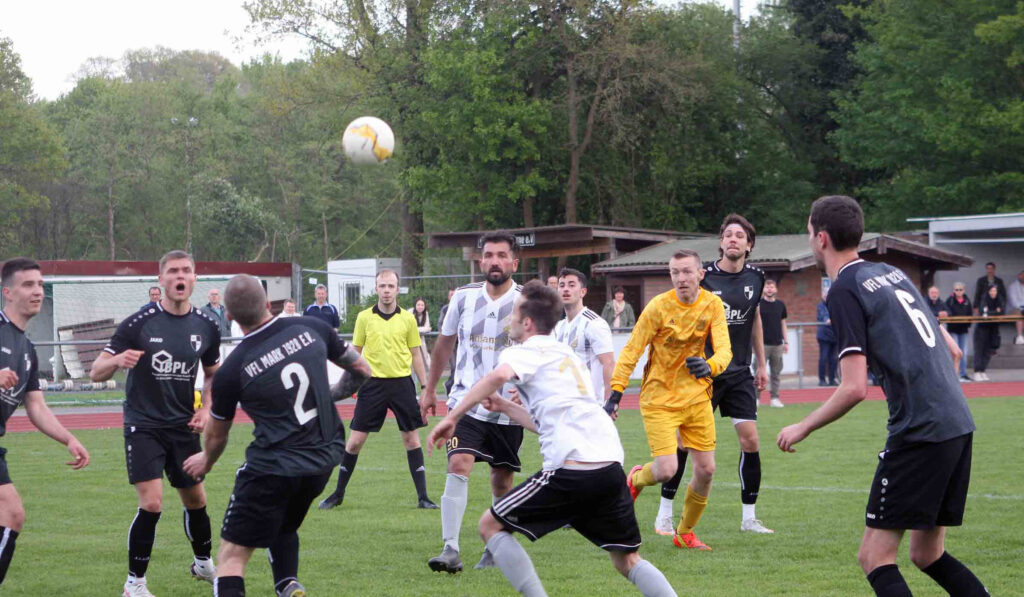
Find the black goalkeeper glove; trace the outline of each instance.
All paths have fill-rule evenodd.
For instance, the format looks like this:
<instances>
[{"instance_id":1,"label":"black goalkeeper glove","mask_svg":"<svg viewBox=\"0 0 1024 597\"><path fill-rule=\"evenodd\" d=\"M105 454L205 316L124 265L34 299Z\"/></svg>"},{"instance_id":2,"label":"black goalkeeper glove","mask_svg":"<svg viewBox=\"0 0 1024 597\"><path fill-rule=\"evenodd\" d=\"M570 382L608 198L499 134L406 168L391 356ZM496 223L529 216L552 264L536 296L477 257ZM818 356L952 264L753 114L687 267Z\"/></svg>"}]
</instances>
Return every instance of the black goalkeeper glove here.
<instances>
[{"instance_id":1,"label":"black goalkeeper glove","mask_svg":"<svg viewBox=\"0 0 1024 597\"><path fill-rule=\"evenodd\" d=\"M691 375L698 379L711 376L711 368L708 362L703 357L692 356L694 357L687 357L685 363Z\"/></svg>"},{"instance_id":2,"label":"black goalkeeper glove","mask_svg":"<svg viewBox=\"0 0 1024 597\"><path fill-rule=\"evenodd\" d=\"M603 408L609 416L613 415L618 410L620 401L623 395L622 392L613 390L610 395Z\"/></svg>"}]
</instances>

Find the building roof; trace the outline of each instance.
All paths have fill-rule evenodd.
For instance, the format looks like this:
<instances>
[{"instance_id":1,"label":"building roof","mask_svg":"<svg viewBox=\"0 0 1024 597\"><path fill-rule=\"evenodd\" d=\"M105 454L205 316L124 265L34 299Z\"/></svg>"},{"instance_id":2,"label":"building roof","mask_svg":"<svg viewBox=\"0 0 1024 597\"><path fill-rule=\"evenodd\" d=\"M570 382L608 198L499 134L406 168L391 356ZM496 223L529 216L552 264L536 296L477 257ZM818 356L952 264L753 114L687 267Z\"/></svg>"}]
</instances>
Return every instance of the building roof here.
<instances>
[{"instance_id":1,"label":"building roof","mask_svg":"<svg viewBox=\"0 0 1024 597\"><path fill-rule=\"evenodd\" d=\"M595 264L592 268L592 274L629 273L638 273L646 271L664 271L672 254L679 249L697 250L703 260L707 261L718 258L719 240L716 236L669 241ZM816 264L809 246L807 234L758 236L748 262L767 270L784 271L797 271ZM859 253L875 251L882 255L891 250L912 255L936 269L954 269L971 265L973 258L894 236L876 233L865 233L858 249Z\"/></svg>"},{"instance_id":2,"label":"building roof","mask_svg":"<svg viewBox=\"0 0 1024 597\"><path fill-rule=\"evenodd\" d=\"M57 261L39 261L44 276L155 276L159 274L157 261L101 261L57 260ZM292 277L292 264L285 262L211 262L198 261L196 265L196 273L200 275L231 275L243 273L255 276L268 277Z\"/></svg>"},{"instance_id":3,"label":"building roof","mask_svg":"<svg viewBox=\"0 0 1024 597\"><path fill-rule=\"evenodd\" d=\"M929 244L933 245L945 243L967 244L980 243L995 243L999 244L1024 242L1024 213L1012 213L985 214L962 216L954 216L927 218L908 218L910 222L928 222Z\"/></svg>"}]
</instances>

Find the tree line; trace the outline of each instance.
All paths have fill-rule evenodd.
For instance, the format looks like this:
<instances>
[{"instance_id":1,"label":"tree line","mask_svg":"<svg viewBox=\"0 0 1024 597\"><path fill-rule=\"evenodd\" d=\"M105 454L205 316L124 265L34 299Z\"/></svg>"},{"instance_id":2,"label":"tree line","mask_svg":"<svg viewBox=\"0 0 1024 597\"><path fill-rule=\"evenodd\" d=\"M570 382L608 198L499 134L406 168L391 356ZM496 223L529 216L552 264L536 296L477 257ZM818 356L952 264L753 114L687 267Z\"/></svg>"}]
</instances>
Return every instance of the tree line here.
<instances>
[{"instance_id":1,"label":"tree line","mask_svg":"<svg viewBox=\"0 0 1024 597\"><path fill-rule=\"evenodd\" d=\"M872 230L904 230L906 217L1022 210L1024 204L1024 37L1024 3L1004 0L779 0L733 32L732 13L713 3L658 4L637 0L326 0L250 0L248 35L259 42L285 35L308 39L309 56L288 63L270 54L238 66L211 52L132 49L119 58L92 58L81 66L73 90L52 101L37 99L10 39L0 38L0 255L23 253L50 259L153 259L169 246L186 246L203 260L286 260L317 267L334 258L402 255L405 272L423 272L423 232L578 223L714 232L722 216L734 210L748 215L765 234L802 231L808 202L819 195L845 192L861 199ZM398 140L396 156L383 167L355 167L344 159L340 141L347 122L370 113L390 122Z\"/></svg>"}]
</instances>

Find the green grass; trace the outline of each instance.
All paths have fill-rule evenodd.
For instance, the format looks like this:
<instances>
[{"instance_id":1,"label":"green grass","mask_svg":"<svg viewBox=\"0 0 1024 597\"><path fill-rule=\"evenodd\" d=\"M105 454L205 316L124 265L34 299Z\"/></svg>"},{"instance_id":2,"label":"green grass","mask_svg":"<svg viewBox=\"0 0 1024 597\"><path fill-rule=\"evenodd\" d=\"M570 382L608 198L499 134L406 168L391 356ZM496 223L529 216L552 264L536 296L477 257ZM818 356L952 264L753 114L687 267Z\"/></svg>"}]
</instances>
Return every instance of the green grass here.
<instances>
[{"instance_id":1,"label":"green grass","mask_svg":"<svg viewBox=\"0 0 1024 597\"><path fill-rule=\"evenodd\" d=\"M813 404L761 410L763 481L757 514L778 533L773 536L741 535L736 442L728 420L719 420L718 470L709 506L698 528L700 537L715 549L710 553L682 552L652 531L659 495L653 489L640 496L636 509L645 541L641 554L664 571L680 595L715 596L872 595L856 561L868 486L884 436L885 404L864 403L842 420L805 441L795 454L783 454L772 444L778 429L808 413ZM302 545L300 576L313 595L460 596L512 595L513 591L498 570L470 571L483 550L474 525L489 503L486 466L474 470L461 543L468 571L454 577L430 572L425 561L440 551L440 512L416 510L412 485L395 425L392 421L364 447L344 505L330 512L311 511L300 533ZM135 494L126 481L121 430L79 431L94 460L85 471L66 471L63 448L38 433L11 434L2 439L12 477L26 505L28 519L3 590L8 595L117 595L126 574L126 531L135 511ZM964 527L949 532L949 551L972 568L994 595L1021 594L1019 570L1024 552L1024 479L1019 462L1024 445L1019 425L1024 398L974 399L970 403L977 421L971 490ZM631 595L634 587L614 572L605 554L573 532L559 530L527 548L550 595ZM210 587L188 578L189 547L182 530L180 502L167 485L167 497L148 576L150 588L160 597L210 595ZM206 482L215 535L232 486L234 468L241 463L251 428L236 427L227 452ZM649 458L638 412L623 412L618 424L630 466ZM248 595L272 595L269 566L262 550L253 557L247 576ZM945 593L909 563L904 545L899 563L915 595L937 597ZM438 502L444 484L444 458L437 454L427 460L430 494ZM534 472L540 465L536 437L529 433L522 450L525 471Z\"/></svg>"}]
</instances>

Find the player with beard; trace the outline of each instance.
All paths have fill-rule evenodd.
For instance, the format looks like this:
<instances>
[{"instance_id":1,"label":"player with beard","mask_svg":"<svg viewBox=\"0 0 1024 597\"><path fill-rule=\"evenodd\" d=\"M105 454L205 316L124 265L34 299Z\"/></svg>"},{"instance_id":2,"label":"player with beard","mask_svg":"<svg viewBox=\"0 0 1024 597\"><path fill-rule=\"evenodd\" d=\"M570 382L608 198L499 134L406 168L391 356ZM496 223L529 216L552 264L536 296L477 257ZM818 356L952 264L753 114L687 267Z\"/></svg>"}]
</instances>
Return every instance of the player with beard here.
<instances>
[{"instance_id":1,"label":"player with beard","mask_svg":"<svg viewBox=\"0 0 1024 597\"><path fill-rule=\"evenodd\" d=\"M447 404L449 409L455 408L473 385L496 367L501 351L513 343L508 331L515 301L520 295L521 287L510 278L518 266L516 237L507 233L488 233L480 239L481 255L479 264L486 277L484 282L469 284L458 289L452 298L432 355L432 363L447 363L457 339L458 354L452 374L455 380ZM443 551L428 561L431 570L458 573L463 567L459 550L459 539L462 520L467 505L469 476L476 461L486 461L491 467L491 488L494 502L512 488L513 474L521 469L518 453L523 437L523 428L504 413L492 412L476 404L459 423L447 445L448 464L445 490L441 503ZM419 405L423 416L436 411L436 387L443 367L432 367ZM486 566L491 559L486 550L479 566Z\"/></svg>"},{"instance_id":2,"label":"player with beard","mask_svg":"<svg viewBox=\"0 0 1024 597\"><path fill-rule=\"evenodd\" d=\"M0 411L0 437L5 434L7 421L18 407L24 404L28 417L35 427L51 438L66 445L73 458L68 464L75 469L83 468L90 462L89 454L79 441L60 423L47 406L39 384L38 359L33 343L26 337L25 330L30 319L39 313L44 300L44 283L38 263L28 258L12 258L5 262L0 273L0 285L5 304L0 314ZM9 475L5 457L6 449L0 447L0 587L2 585L14 553L16 542L25 521L25 511L22 500Z\"/></svg>"},{"instance_id":3,"label":"player with beard","mask_svg":"<svg viewBox=\"0 0 1024 597\"><path fill-rule=\"evenodd\" d=\"M184 528L195 555L189 571L194 578L213 583L215 570L211 555L211 532L203 483L186 474L181 467L186 458L200 451L200 437L209 416L211 382L219 364L221 335L217 323L189 302L196 280L195 262L187 252L175 250L164 255L159 262L159 282L165 294L156 306L139 312L124 320L93 365L89 376L96 382L108 380L119 369L128 369L124 410L124 433L128 479L137 492L138 510L129 529L128 546L129 572L124 587L124 597L151 597L145 577L162 508L163 492L162 478L165 472L172 487L177 490L184 508ZM200 364L205 374L200 410L194 408L194 385Z\"/></svg>"},{"instance_id":4,"label":"player with beard","mask_svg":"<svg viewBox=\"0 0 1024 597\"><path fill-rule=\"evenodd\" d=\"M559 274L557 291L561 298L564 310L564 316L556 325L551 335L559 341L570 345L586 366L594 387L596 399L603 405L611 391L610 385L615 363L615 358L611 332L607 322L596 313L583 305L583 300L588 290L588 280L585 274L575 269L563 268Z\"/></svg>"},{"instance_id":5,"label":"player with beard","mask_svg":"<svg viewBox=\"0 0 1024 597\"><path fill-rule=\"evenodd\" d=\"M841 383L829 399L800 422L781 429L776 443L783 452L794 452L794 446L816 430L842 417L867 396L868 368L880 379L889 409L888 436L870 490L858 560L877 597L908 597L912 594L895 562L904 533L909 530L909 560L951 595L959 597L983 597L989 594L980 581L966 566L945 551L946 527L962 525L970 477L974 423L957 375L957 361L962 355L954 340L938 322L912 280L903 271L883 263L869 263L859 258L858 249L863 233L863 212L855 199L845 196L823 196L813 203L808 223L809 243L819 266L833 280L826 300L840 353Z\"/></svg>"},{"instance_id":6,"label":"player with beard","mask_svg":"<svg viewBox=\"0 0 1024 597\"><path fill-rule=\"evenodd\" d=\"M743 216L733 213L725 217L720 228L720 260L706 264L702 287L723 300L733 357L726 371L714 379L712 405L724 417L730 417L740 444L739 470L742 510L741 531L765 534L774 533L755 517L755 509L762 476L757 428L757 394L767 385L762 326L759 307L765 281L764 271L745 262L756 243L756 229ZM684 471L687 453L682 446L677 448L678 470L671 480L662 485L662 498L656 522L656 532L665 535L673 535L672 502ZM751 349L757 361L757 376L751 377Z\"/></svg>"}]
</instances>

